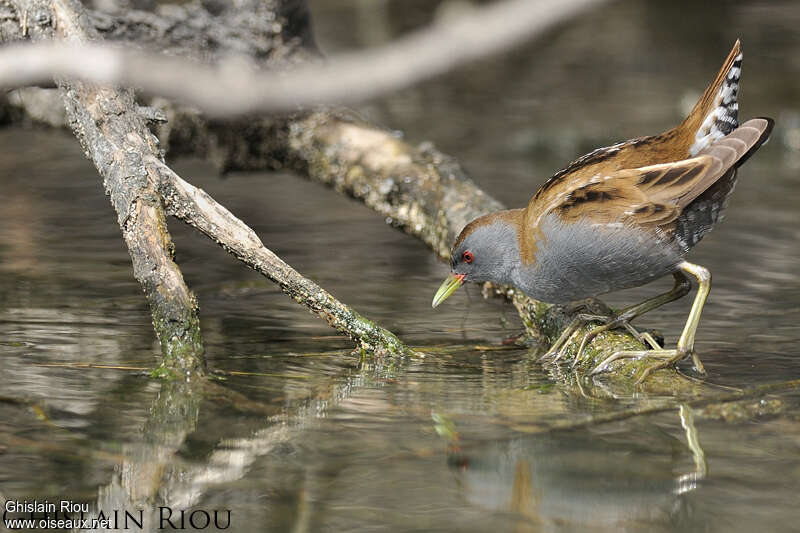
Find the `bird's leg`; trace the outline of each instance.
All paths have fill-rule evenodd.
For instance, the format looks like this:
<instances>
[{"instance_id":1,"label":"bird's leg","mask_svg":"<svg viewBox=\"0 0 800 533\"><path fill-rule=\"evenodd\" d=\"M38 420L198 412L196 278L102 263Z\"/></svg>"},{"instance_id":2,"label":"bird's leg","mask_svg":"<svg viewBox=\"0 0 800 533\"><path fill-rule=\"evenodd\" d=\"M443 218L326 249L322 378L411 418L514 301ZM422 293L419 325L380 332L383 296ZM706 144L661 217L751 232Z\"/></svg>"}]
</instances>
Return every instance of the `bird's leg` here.
<instances>
[{"instance_id":1,"label":"bird's leg","mask_svg":"<svg viewBox=\"0 0 800 533\"><path fill-rule=\"evenodd\" d=\"M590 375L594 375L601 372L613 361L624 358L639 358L645 356L651 356L663 360L647 368L636 382L640 383L655 370L672 366L687 356L691 356L696 370L704 375L705 369L694 351L695 336L701 314L710 290L711 278L710 272L701 266L684 261L679 266L681 270L694 276L698 281L698 291L696 295L684 329L675 349L671 350L620 351L610 356L595 367Z\"/></svg>"},{"instance_id":2,"label":"bird's leg","mask_svg":"<svg viewBox=\"0 0 800 533\"><path fill-rule=\"evenodd\" d=\"M689 292L691 285L685 274L679 270L673 273L675 279L673 288L669 291L624 309L610 319L606 319L606 323L591 330L584 337L578 350L573 366L579 361L589 343L598 335L603 332L621 327L625 327L639 342L650 345L655 350L661 349L649 333L640 333L629 324L633 319L665 304L676 300L684 296Z\"/></svg>"},{"instance_id":3,"label":"bird's leg","mask_svg":"<svg viewBox=\"0 0 800 533\"><path fill-rule=\"evenodd\" d=\"M673 288L669 291L623 310L618 314L617 319L624 321L630 321L637 317L665 304L676 300L686 295L690 291L691 285L685 274L681 271L673 272L674 282Z\"/></svg>"}]
</instances>

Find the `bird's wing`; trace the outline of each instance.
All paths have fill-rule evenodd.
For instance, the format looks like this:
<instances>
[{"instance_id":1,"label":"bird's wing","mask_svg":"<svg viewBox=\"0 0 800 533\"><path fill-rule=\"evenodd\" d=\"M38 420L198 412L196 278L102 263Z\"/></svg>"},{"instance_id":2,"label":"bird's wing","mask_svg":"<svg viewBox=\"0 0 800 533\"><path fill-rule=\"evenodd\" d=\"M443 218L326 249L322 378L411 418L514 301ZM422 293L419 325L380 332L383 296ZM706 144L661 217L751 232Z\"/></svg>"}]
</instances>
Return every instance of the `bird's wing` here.
<instances>
[{"instance_id":1,"label":"bird's wing","mask_svg":"<svg viewBox=\"0 0 800 533\"><path fill-rule=\"evenodd\" d=\"M525 222L536 228L540 219L549 214L555 214L565 221L586 219L600 225L628 222L644 226L664 227L677 218L685 207L725 174L730 168L741 164L766 137L771 126L765 119L752 119L724 138L705 149L695 157L667 163L603 172L578 180L564 180L565 186L555 194L550 194L530 207Z\"/></svg>"},{"instance_id":2,"label":"bird's wing","mask_svg":"<svg viewBox=\"0 0 800 533\"><path fill-rule=\"evenodd\" d=\"M544 211L541 215L553 213L566 222L588 219L599 225L614 224L625 221L641 225L661 226L675 220L689 200L683 201L694 192L699 183L719 174L721 163L709 155L675 162L622 170L594 176L589 182L566 192Z\"/></svg>"}]
</instances>

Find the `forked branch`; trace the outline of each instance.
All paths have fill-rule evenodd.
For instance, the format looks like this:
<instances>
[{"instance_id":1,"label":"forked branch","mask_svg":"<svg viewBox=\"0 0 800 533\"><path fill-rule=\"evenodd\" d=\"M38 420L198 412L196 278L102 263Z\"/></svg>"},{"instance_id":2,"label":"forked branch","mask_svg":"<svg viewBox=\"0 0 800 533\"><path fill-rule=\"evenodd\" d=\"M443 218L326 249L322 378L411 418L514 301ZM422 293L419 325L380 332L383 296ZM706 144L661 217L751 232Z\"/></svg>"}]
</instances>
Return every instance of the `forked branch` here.
<instances>
[{"instance_id":1,"label":"forked branch","mask_svg":"<svg viewBox=\"0 0 800 533\"><path fill-rule=\"evenodd\" d=\"M284 292L326 321L330 326L347 335L363 349L381 354L402 355L412 353L394 334L376 325L349 307L343 304L314 282L304 277L264 246L254 231L204 191L185 181L158 158L149 157L147 163L151 177L157 183L168 213L197 229L216 242L235 257L279 285Z\"/></svg>"}]
</instances>

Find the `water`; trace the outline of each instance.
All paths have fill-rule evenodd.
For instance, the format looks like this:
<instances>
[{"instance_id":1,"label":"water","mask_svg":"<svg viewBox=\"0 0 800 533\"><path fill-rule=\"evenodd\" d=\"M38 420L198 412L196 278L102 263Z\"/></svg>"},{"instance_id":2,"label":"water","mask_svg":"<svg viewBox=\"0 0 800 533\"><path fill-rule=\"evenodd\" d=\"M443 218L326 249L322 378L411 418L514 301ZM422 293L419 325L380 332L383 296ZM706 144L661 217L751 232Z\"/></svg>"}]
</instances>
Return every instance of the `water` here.
<instances>
[{"instance_id":1,"label":"water","mask_svg":"<svg viewBox=\"0 0 800 533\"><path fill-rule=\"evenodd\" d=\"M0 190L4 199L0 220L0 495L9 499L69 500L90 504L91 511L143 513L148 529L159 526L159 505L170 506L174 525L181 510L230 512L231 531L398 530L457 531L789 531L796 528L800 440L796 393L774 395L752 408L779 414L727 421L695 411L696 434L706 462L688 444L678 408L555 433L546 428L661 402L596 386L580 390L533 361L525 350L503 348L499 342L520 329L513 309L468 287L433 312L429 303L446 270L421 243L384 225L369 209L286 173L235 174L220 180L203 161L178 161L175 170L219 200L255 229L269 248L347 303L429 353L425 359L391 366L362 363L349 354L349 343L202 236L174 221L170 223L184 275L199 299L210 367L241 373L203 390L160 384L137 370L152 367L158 352L145 303L100 181L70 134L19 128L0 131ZM800 212L797 208L800 127L795 32L800 9L792 3L743 2L718 6L621 2L582 17L510 54L471 66L358 109L361 114L458 157L480 185L511 206L519 206L549 174L582 152L623 138L658 132L674 124L715 72L736 36L742 37L745 56L741 103L742 118L763 114L779 119L772 141L744 166L727 218L691 255L714 273L714 286L699 329L697 346L713 384L742 387L800 377L800 245ZM317 40L330 51L379 44L429 20L437 8L431 1L314 1ZM642 324L661 329L673 343L687 317L688 298L643 317ZM613 304L635 301L671 285L669 280L608 297ZM31 400L38 409L9 402L11 398ZM78 362L111 367L84 368Z\"/></svg>"}]
</instances>

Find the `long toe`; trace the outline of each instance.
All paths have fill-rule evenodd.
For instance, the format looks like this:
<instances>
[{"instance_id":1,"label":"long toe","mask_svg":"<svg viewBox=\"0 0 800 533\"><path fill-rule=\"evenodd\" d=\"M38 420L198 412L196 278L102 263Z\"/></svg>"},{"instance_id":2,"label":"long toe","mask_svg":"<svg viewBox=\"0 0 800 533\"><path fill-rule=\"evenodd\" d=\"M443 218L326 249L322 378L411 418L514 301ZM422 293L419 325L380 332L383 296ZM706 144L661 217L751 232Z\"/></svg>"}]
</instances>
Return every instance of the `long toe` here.
<instances>
[{"instance_id":1,"label":"long toe","mask_svg":"<svg viewBox=\"0 0 800 533\"><path fill-rule=\"evenodd\" d=\"M639 351L618 351L605 359L597 365L594 368L590 373L591 376L601 373L608 369L608 365L613 362L621 359L630 358L640 358L653 353L649 350L643 350Z\"/></svg>"},{"instance_id":2,"label":"long toe","mask_svg":"<svg viewBox=\"0 0 800 533\"><path fill-rule=\"evenodd\" d=\"M692 351L691 354L692 359L695 371L702 375L706 375L707 373L705 369L703 364L697 355L696 352Z\"/></svg>"},{"instance_id":3,"label":"long toe","mask_svg":"<svg viewBox=\"0 0 800 533\"><path fill-rule=\"evenodd\" d=\"M637 359L645 357L660 359L660 361L646 368L642 374L637 380L637 384L640 383L653 372L659 369L675 366L681 360L690 355L688 351L677 349L653 349L651 350L625 351L616 352L601 362L591 371L590 375L595 375L605 371L612 362L626 358L633 358Z\"/></svg>"},{"instance_id":4,"label":"long toe","mask_svg":"<svg viewBox=\"0 0 800 533\"><path fill-rule=\"evenodd\" d=\"M653 338L647 334L647 337L635 329L628 320L617 318L608 321L603 325L594 328L584 336L575 358L572 364L573 368L582 360L585 350L594 339L602 332L610 330L623 328L633 335L635 339L646 346L649 345L653 348L653 343L646 337Z\"/></svg>"},{"instance_id":5,"label":"long toe","mask_svg":"<svg viewBox=\"0 0 800 533\"><path fill-rule=\"evenodd\" d=\"M642 332L641 335L645 342L654 350L660 350L664 347L648 332Z\"/></svg>"},{"instance_id":6,"label":"long toe","mask_svg":"<svg viewBox=\"0 0 800 533\"><path fill-rule=\"evenodd\" d=\"M674 350L654 350L649 353L654 354L658 354L657 356L665 359L652 365L645 369L641 376L637 379L636 384L640 384L652 373L660 369L674 367L679 362L688 356L696 357L693 351L689 353L687 350L678 348Z\"/></svg>"},{"instance_id":7,"label":"long toe","mask_svg":"<svg viewBox=\"0 0 800 533\"><path fill-rule=\"evenodd\" d=\"M558 361L565 356L569 347L572 343L574 339L580 332L580 328L578 328L570 335L562 345L558 352L557 356L553 359L553 363Z\"/></svg>"},{"instance_id":8,"label":"long toe","mask_svg":"<svg viewBox=\"0 0 800 533\"><path fill-rule=\"evenodd\" d=\"M573 367L581 359L586 349L591 342L601 333L611 328L609 325L602 325L594 328L585 334L582 340L575 357L573 364Z\"/></svg>"}]
</instances>

